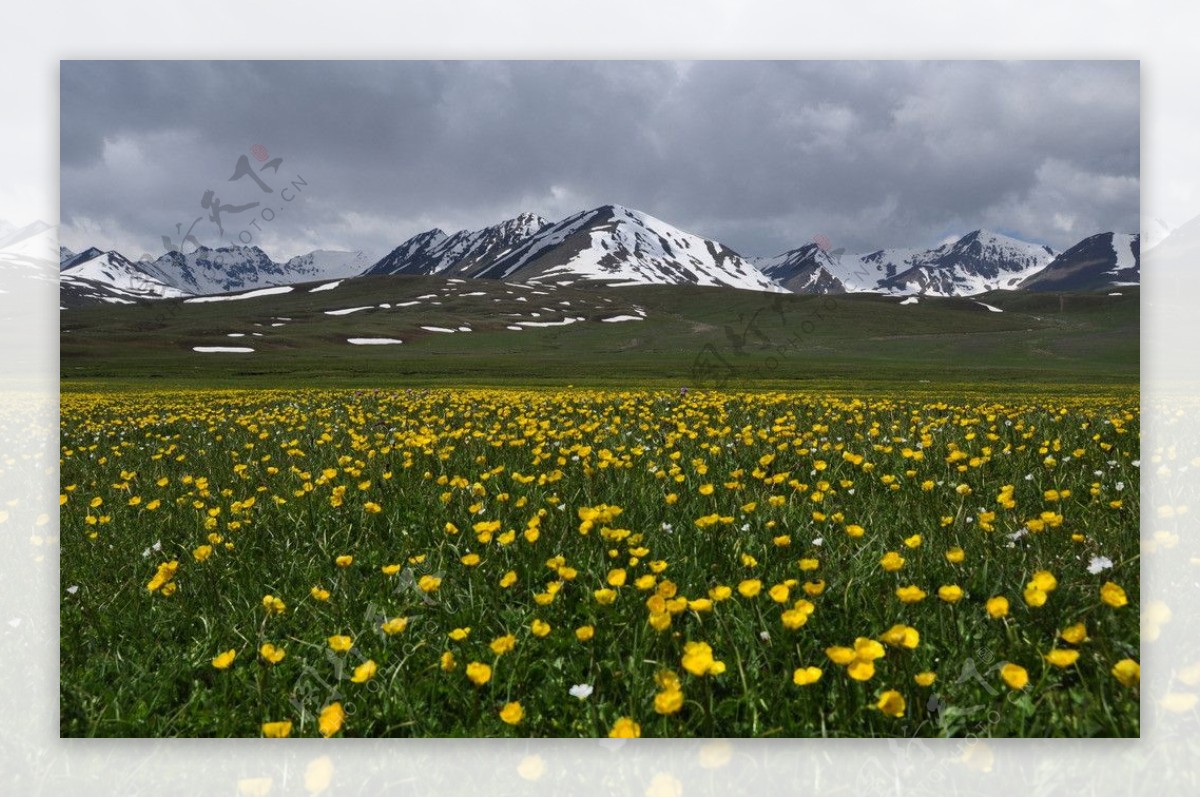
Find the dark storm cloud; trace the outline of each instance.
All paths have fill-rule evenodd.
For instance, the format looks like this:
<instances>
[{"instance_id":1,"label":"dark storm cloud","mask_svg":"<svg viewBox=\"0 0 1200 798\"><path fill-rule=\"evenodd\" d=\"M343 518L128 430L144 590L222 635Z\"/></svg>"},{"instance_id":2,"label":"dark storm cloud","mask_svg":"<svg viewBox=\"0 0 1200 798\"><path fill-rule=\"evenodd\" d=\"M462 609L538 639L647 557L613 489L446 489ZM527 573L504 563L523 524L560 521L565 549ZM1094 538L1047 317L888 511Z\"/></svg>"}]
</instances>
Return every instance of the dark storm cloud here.
<instances>
[{"instance_id":1,"label":"dark storm cloud","mask_svg":"<svg viewBox=\"0 0 1200 798\"><path fill-rule=\"evenodd\" d=\"M199 200L211 188L224 203L271 202L248 177L229 183L237 159L259 143L283 163L261 177L277 187L299 176L308 186L286 207L274 194L275 219L248 231L254 242L279 258L321 247L384 251L428 227L479 228L529 209L555 220L575 211L611 202L634 207L749 254L771 254L802 244L819 233L854 251L879 246L925 246L981 225L1063 248L1098 230L1138 230L1139 106L1136 62L67 62L62 65L62 237L67 246L110 245L128 252L159 252L161 236L204 216L194 231L203 244L222 243ZM226 215L226 239L237 236L256 211Z\"/></svg>"}]
</instances>

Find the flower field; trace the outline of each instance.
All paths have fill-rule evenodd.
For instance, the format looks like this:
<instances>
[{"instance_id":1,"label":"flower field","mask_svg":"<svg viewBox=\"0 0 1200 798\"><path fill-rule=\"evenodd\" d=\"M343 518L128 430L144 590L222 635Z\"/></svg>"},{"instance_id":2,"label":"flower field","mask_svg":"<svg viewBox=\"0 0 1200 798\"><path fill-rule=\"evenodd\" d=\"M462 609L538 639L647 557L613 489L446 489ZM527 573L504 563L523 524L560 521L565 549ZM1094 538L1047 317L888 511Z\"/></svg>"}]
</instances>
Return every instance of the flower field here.
<instances>
[{"instance_id":1,"label":"flower field","mask_svg":"<svg viewBox=\"0 0 1200 798\"><path fill-rule=\"evenodd\" d=\"M1139 731L1138 396L944 401L933 393L853 399L815 394L575 390L312 390L64 392L61 417L61 732L69 736L1136 736Z\"/></svg>"}]
</instances>

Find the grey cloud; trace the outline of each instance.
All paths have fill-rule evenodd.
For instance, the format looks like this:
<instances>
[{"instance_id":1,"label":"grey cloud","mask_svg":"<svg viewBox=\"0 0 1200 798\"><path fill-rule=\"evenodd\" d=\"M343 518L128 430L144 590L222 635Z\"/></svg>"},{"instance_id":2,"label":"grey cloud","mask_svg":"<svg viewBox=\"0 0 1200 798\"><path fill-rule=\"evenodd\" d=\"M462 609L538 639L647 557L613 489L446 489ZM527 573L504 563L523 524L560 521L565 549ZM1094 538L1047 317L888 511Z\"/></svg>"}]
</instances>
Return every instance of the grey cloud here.
<instances>
[{"instance_id":1,"label":"grey cloud","mask_svg":"<svg viewBox=\"0 0 1200 798\"><path fill-rule=\"evenodd\" d=\"M61 87L62 235L67 246L101 245L157 253L161 236L206 215L199 198L211 188L227 203L265 199L249 179L228 183L237 158L259 143L284 162L263 179L280 185L300 175L309 185L294 202L252 232L254 242L279 258L317 247L386 250L425 228L481 227L528 209L553 219L609 201L634 207L749 254L773 254L824 234L846 248L931 245L948 233L987 226L1062 248L1100 229L1138 229L1139 74L1136 62L264 62L63 62ZM195 228L203 244L220 244L215 226L205 218ZM234 237L246 215L229 217Z\"/></svg>"}]
</instances>

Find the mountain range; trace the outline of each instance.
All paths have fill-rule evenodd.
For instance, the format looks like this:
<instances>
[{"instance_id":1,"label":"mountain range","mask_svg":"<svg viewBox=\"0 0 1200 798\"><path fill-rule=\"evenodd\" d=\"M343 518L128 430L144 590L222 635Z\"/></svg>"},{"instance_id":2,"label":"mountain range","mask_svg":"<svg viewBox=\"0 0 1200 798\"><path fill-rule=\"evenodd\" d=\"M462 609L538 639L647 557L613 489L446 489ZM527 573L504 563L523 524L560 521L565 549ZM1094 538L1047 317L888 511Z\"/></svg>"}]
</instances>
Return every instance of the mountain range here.
<instances>
[{"instance_id":1,"label":"mountain range","mask_svg":"<svg viewBox=\"0 0 1200 798\"><path fill-rule=\"evenodd\" d=\"M350 279L361 276L414 275L501 280L556 286L682 284L801 294L878 293L899 295L968 296L999 289L1041 291L1096 290L1115 285L1136 284L1140 278L1139 236L1110 232L1094 234L1058 254L1046 246L981 229L928 249L882 249L854 255L812 242L772 257L748 258L718 242L686 232L647 213L615 205L606 205L553 222L530 212L479 230L448 233L436 228L411 237L379 259L362 251L316 251L278 263L257 247L198 248L190 253L169 252L152 261L133 262L118 252L90 248L77 254L60 247L61 306L74 307L99 302L126 303L147 299L218 294L324 280Z\"/></svg>"}]
</instances>

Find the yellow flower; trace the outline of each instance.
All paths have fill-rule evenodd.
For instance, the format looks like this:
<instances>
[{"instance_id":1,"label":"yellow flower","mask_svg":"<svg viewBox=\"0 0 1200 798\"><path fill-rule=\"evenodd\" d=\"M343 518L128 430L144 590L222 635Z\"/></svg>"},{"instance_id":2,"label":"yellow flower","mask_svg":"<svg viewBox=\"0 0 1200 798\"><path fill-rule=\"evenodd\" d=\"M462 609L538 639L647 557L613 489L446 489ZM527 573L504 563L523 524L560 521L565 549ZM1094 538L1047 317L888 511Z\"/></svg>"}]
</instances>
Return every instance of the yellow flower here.
<instances>
[{"instance_id":1,"label":"yellow flower","mask_svg":"<svg viewBox=\"0 0 1200 798\"><path fill-rule=\"evenodd\" d=\"M540 638L546 637L551 632L551 625L539 619L534 619L531 623L531 631L534 636Z\"/></svg>"},{"instance_id":2,"label":"yellow flower","mask_svg":"<svg viewBox=\"0 0 1200 798\"><path fill-rule=\"evenodd\" d=\"M965 558L965 552L961 547L955 546L947 550L944 557L952 564L958 564L963 562Z\"/></svg>"},{"instance_id":3,"label":"yellow flower","mask_svg":"<svg viewBox=\"0 0 1200 798\"><path fill-rule=\"evenodd\" d=\"M809 571L819 569L819 560L812 558L805 558L798 561L798 566L801 571Z\"/></svg>"},{"instance_id":4,"label":"yellow flower","mask_svg":"<svg viewBox=\"0 0 1200 798\"><path fill-rule=\"evenodd\" d=\"M429 593L437 591L440 587L442 582L441 578L426 574L420 577L418 581L418 587L422 592Z\"/></svg>"},{"instance_id":5,"label":"yellow flower","mask_svg":"<svg viewBox=\"0 0 1200 798\"><path fill-rule=\"evenodd\" d=\"M212 546L207 544L196 547L192 553L196 562L203 562L209 558L213 551Z\"/></svg>"},{"instance_id":6,"label":"yellow flower","mask_svg":"<svg viewBox=\"0 0 1200 798\"><path fill-rule=\"evenodd\" d=\"M876 671L873 662L856 658L851 662L847 668L847 674L853 679L857 681L867 681L873 677Z\"/></svg>"},{"instance_id":7,"label":"yellow flower","mask_svg":"<svg viewBox=\"0 0 1200 798\"><path fill-rule=\"evenodd\" d=\"M286 738L290 736L292 729L292 721L277 721L275 722L264 722L261 727L262 733L265 738Z\"/></svg>"},{"instance_id":8,"label":"yellow flower","mask_svg":"<svg viewBox=\"0 0 1200 798\"><path fill-rule=\"evenodd\" d=\"M1125 591L1116 583L1109 581L1104 584L1100 590L1100 598L1103 603L1114 608L1119 608L1127 605L1127 599Z\"/></svg>"},{"instance_id":9,"label":"yellow flower","mask_svg":"<svg viewBox=\"0 0 1200 798\"><path fill-rule=\"evenodd\" d=\"M1132 687L1140 683L1140 665L1135 660L1126 658L1116 663L1111 670L1112 675L1125 687Z\"/></svg>"},{"instance_id":10,"label":"yellow flower","mask_svg":"<svg viewBox=\"0 0 1200 798\"><path fill-rule=\"evenodd\" d=\"M850 665L855 659L855 650L850 648L841 646L832 646L825 649L826 656L834 663L840 665Z\"/></svg>"},{"instance_id":11,"label":"yellow flower","mask_svg":"<svg viewBox=\"0 0 1200 798\"><path fill-rule=\"evenodd\" d=\"M1009 601L1003 596L994 596L986 601L986 610L990 617L994 619L999 619L1008 615L1009 611Z\"/></svg>"},{"instance_id":12,"label":"yellow flower","mask_svg":"<svg viewBox=\"0 0 1200 798\"><path fill-rule=\"evenodd\" d=\"M282 660L286 655L285 650L270 643L263 643L259 651L260 655L264 661L270 664L276 664Z\"/></svg>"},{"instance_id":13,"label":"yellow flower","mask_svg":"<svg viewBox=\"0 0 1200 798\"><path fill-rule=\"evenodd\" d=\"M704 642L687 642L685 646L681 662L684 669L696 677L701 677L709 675L719 675L725 671L725 663L714 659L713 652L709 644Z\"/></svg>"},{"instance_id":14,"label":"yellow flower","mask_svg":"<svg viewBox=\"0 0 1200 798\"><path fill-rule=\"evenodd\" d=\"M1028 683L1028 674L1025 668L1010 662L1005 664L1000 671L1000 675L1005 684L1014 690L1022 690Z\"/></svg>"},{"instance_id":15,"label":"yellow flower","mask_svg":"<svg viewBox=\"0 0 1200 798\"><path fill-rule=\"evenodd\" d=\"M491 679L492 671L491 667L484 663L473 661L466 666L465 672L468 679L477 686L481 686L487 683Z\"/></svg>"},{"instance_id":16,"label":"yellow flower","mask_svg":"<svg viewBox=\"0 0 1200 798\"><path fill-rule=\"evenodd\" d=\"M352 648L353 642L351 636L341 635L329 636L327 640L329 648L338 653L344 653L348 651Z\"/></svg>"},{"instance_id":17,"label":"yellow flower","mask_svg":"<svg viewBox=\"0 0 1200 798\"><path fill-rule=\"evenodd\" d=\"M876 705L877 709L889 716L895 718L899 718L903 716L905 712L906 704L905 700L901 694L895 690L886 690L881 695Z\"/></svg>"},{"instance_id":18,"label":"yellow flower","mask_svg":"<svg viewBox=\"0 0 1200 798\"><path fill-rule=\"evenodd\" d=\"M739 594L746 598L752 598L756 596L760 593L762 585L761 581L757 579L750 579L741 581L737 587Z\"/></svg>"},{"instance_id":19,"label":"yellow flower","mask_svg":"<svg viewBox=\"0 0 1200 798\"><path fill-rule=\"evenodd\" d=\"M771 599L777 603L783 604L788 601L790 590L788 586L784 584L778 584L769 589L769 595Z\"/></svg>"},{"instance_id":20,"label":"yellow flower","mask_svg":"<svg viewBox=\"0 0 1200 798\"><path fill-rule=\"evenodd\" d=\"M518 582L518 577L515 571L507 571L502 577L499 583L501 588L507 588Z\"/></svg>"},{"instance_id":21,"label":"yellow flower","mask_svg":"<svg viewBox=\"0 0 1200 798\"><path fill-rule=\"evenodd\" d=\"M915 585L911 585L906 587L900 587L896 589L895 593L898 599L903 603L908 604L917 603L926 598L927 593Z\"/></svg>"},{"instance_id":22,"label":"yellow flower","mask_svg":"<svg viewBox=\"0 0 1200 798\"><path fill-rule=\"evenodd\" d=\"M1031 581L1028 586L1034 587L1047 593L1051 592L1057 588L1057 578L1050 572L1045 570L1041 570L1034 573Z\"/></svg>"},{"instance_id":23,"label":"yellow flower","mask_svg":"<svg viewBox=\"0 0 1200 798\"><path fill-rule=\"evenodd\" d=\"M1064 668L1068 667L1076 662L1079 656L1079 651L1068 649L1051 649L1044 657L1046 661L1055 666L1060 668Z\"/></svg>"},{"instance_id":24,"label":"yellow flower","mask_svg":"<svg viewBox=\"0 0 1200 798\"><path fill-rule=\"evenodd\" d=\"M914 680L920 687L928 687L934 683L936 679L936 673L927 671L918 673L914 676Z\"/></svg>"},{"instance_id":25,"label":"yellow flower","mask_svg":"<svg viewBox=\"0 0 1200 798\"><path fill-rule=\"evenodd\" d=\"M781 621L784 627L790 630L795 630L804 626L807 622L811 612L807 612L802 609L793 608L782 613L781 617Z\"/></svg>"},{"instance_id":26,"label":"yellow flower","mask_svg":"<svg viewBox=\"0 0 1200 798\"><path fill-rule=\"evenodd\" d=\"M639 738L641 735L641 726L629 717L620 717L613 725L608 734L608 738Z\"/></svg>"},{"instance_id":27,"label":"yellow flower","mask_svg":"<svg viewBox=\"0 0 1200 798\"><path fill-rule=\"evenodd\" d=\"M498 656L512 651L516 644L516 640L515 636L511 634L507 634L496 638L489 644L490 649Z\"/></svg>"},{"instance_id":28,"label":"yellow flower","mask_svg":"<svg viewBox=\"0 0 1200 798\"><path fill-rule=\"evenodd\" d=\"M160 564L157 568L155 575L148 583L146 587L149 592L155 592L159 590L173 579L179 568L179 564L177 560L173 560L169 562Z\"/></svg>"},{"instance_id":29,"label":"yellow flower","mask_svg":"<svg viewBox=\"0 0 1200 798\"><path fill-rule=\"evenodd\" d=\"M318 586L315 586L309 591L312 598L318 601L328 601L330 597L330 593L329 591Z\"/></svg>"},{"instance_id":30,"label":"yellow flower","mask_svg":"<svg viewBox=\"0 0 1200 798\"><path fill-rule=\"evenodd\" d=\"M793 682L799 686L804 686L812 684L818 681L821 677L823 672L820 668L813 666L797 668L793 674Z\"/></svg>"},{"instance_id":31,"label":"yellow flower","mask_svg":"<svg viewBox=\"0 0 1200 798\"><path fill-rule=\"evenodd\" d=\"M902 568L905 563L905 559L897 552L893 551L888 551L880 561L880 565L885 572L895 572Z\"/></svg>"},{"instance_id":32,"label":"yellow flower","mask_svg":"<svg viewBox=\"0 0 1200 798\"><path fill-rule=\"evenodd\" d=\"M232 664L237 654L236 649L230 649L219 654L212 659L212 665L215 669L222 670L228 669Z\"/></svg>"},{"instance_id":33,"label":"yellow flower","mask_svg":"<svg viewBox=\"0 0 1200 798\"><path fill-rule=\"evenodd\" d=\"M382 508L378 503L372 502L364 502L364 510L369 513L374 514L380 513Z\"/></svg>"},{"instance_id":34,"label":"yellow flower","mask_svg":"<svg viewBox=\"0 0 1200 798\"><path fill-rule=\"evenodd\" d=\"M620 587L624 585L626 581L627 575L625 569L611 569L607 575L606 580L607 584L613 587Z\"/></svg>"},{"instance_id":35,"label":"yellow flower","mask_svg":"<svg viewBox=\"0 0 1200 798\"><path fill-rule=\"evenodd\" d=\"M335 558L335 562L336 566L343 569L348 567L352 564L354 559L352 555L341 555Z\"/></svg>"},{"instance_id":36,"label":"yellow flower","mask_svg":"<svg viewBox=\"0 0 1200 798\"><path fill-rule=\"evenodd\" d=\"M1088 638L1086 625L1081 622L1068 627L1060 633L1060 637L1066 642L1075 645L1085 642Z\"/></svg>"},{"instance_id":37,"label":"yellow flower","mask_svg":"<svg viewBox=\"0 0 1200 798\"><path fill-rule=\"evenodd\" d=\"M449 672L455 670L457 666L456 660L452 652L446 651L440 656L439 665L442 671Z\"/></svg>"},{"instance_id":38,"label":"yellow flower","mask_svg":"<svg viewBox=\"0 0 1200 798\"><path fill-rule=\"evenodd\" d=\"M521 722L526 715L522 706L519 702L509 702L500 710L499 715L502 720L507 724L515 726Z\"/></svg>"},{"instance_id":39,"label":"yellow flower","mask_svg":"<svg viewBox=\"0 0 1200 798\"><path fill-rule=\"evenodd\" d=\"M461 557L460 561L464 566L469 567L477 566L480 562L480 558L478 554L470 553Z\"/></svg>"},{"instance_id":40,"label":"yellow flower","mask_svg":"<svg viewBox=\"0 0 1200 798\"><path fill-rule=\"evenodd\" d=\"M407 617L394 617L381 624L380 629L386 634L390 636L402 633L406 630L409 620Z\"/></svg>"},{"instance_id":41,"label":"yellow flower","mask_svg":"<svg viewBox=\"0 0 1200 798\"><path fill-rule=\"evenodd\" d=\"M582 642L586 642L590 640L594 637L594 627L590 625L585 625L575 629L575 635L578 641Z\"/></svg>"},{"instance_id":42,"label":"yellow flower","mask_svg":"<svg viewBox=\"0 0 1200 798\"><path fill-rule=\"evenodd\" d=\"M825 591L826 584L824 580L814 580L816 581L804 582L803 589L807 595L814 597L821 595Z\"/></svg>"},{"instance_id":43,"label":"yellow flower","mask_svg":"<svg viewBox=\"0 0 1200 798\"><path fill-rule=\"evenodd\" d=\"M942 585L938 591L938 597L943 601L949 603L957 603L963 596L963 590L958 585Z\"/></svg>"},{"instance_id":44,"label":"yellow flower","mask_svg":"<svg viewBox=\"0 0 1200 798\"><path fill-rule=\"evenodd\" d=\"M729 599L732 595L732 590L730 587L723 585L718 585L708 591L709 598L716 602L720 602Z\"/></svg>"},{"instance_id":45,"label":"yellow flower","mask_svg":"<svg viewBox=\"0 0 1200 798\"><path fill-rule=\"evenodd\" d=\"M460 642L468 638L471 631L471 627L462 627L453 629L448 635L448 637L456 642Z\"/></svg>"},{"instance_id":46,"label":"yellow flower","mask_svg":"<svg viewBox=\"0 0 1200 798\"><path fill-rule=\"evenodd\" d=\"M1048 598L1048 594L1031 583L1024 590L1024 598L1027 604L1032 607L1040 607L1044 605Z\"/></svg>"},{"instance_id":47,"label":"yellow flower","mask_svg":"<svg viewBox=\"0 0 1200 798\"><path fill-rule=\"evenodd\" d=\"M319 730L323 737L330 737L337 733L342 728L345 718L345 713L340 702L334 702L323 709L319 715L318 726Z\"/></svg>"},{"instance_id":48,"label":"yellow flower","mask_svg":"<svg viewBox=\"0 0 1200 798\"><path fill-rule=\"evenodd\" d=\"M381 567L381 572L386 575L390 576L399 573L401 568L400 564L389 564Z\"/></svg>"},{"instance_id":49,"label":"yellow flower","mask_svg":"<svg viewBox=\"0 0 1200 798\"><path fill-rule=\"evenodd\" d=\"M682 708L684 701L684 696L681 690L676 689L668 689L655 695L654 705L656 713L663 715L670 715L676 713Z\"/></svg>"},{"instance_id":50,"label":"yellow flower","mask_svg":"<svg viewBox=\"0 0 1200 798\"><path fill-rule=\"evenodd\" d=\"M895 647L902 647L910 649L915 649L919 644L920 636L918 630L912 627L902 624L896 624L881 635L881 640L888 645Z\"/></svg>"},{"instance_id":51,"label":"yellow flower","mask_svg":"<svg viewBox=\"0 0 1200 798\"><path fill-rule=\"evenodd\" d=\"M376 663L372 660L368 659L356 667L353 674L350 679L351 682L360 684L371 680L376 675L377 669Z\"/></svg>"},{"instance_id":52,"label":"yellow flower","mask_svg":"<svg viewBox=\"0 0 1200 798\"><path fill-rule=\"evenodd\" d=\"M922 536L919 534L915 534L903 540L906 547L911 548L918 548L922 542Z\"/></svg>"},{"instance_id":53,"label":"yellow flower","mask_svg":"<svg viewBox=\"0 0 1200 798\"><path fill-rule=\"evenodd\" d=\"M860 538L865 534L865 530L862 526L853 524L845 526L845 531L848 536L852 538Z\"/></svg>"},{"instance_id":54,"label":"yellow flower","mask_svg":"<svg viewBox=\"0 0 1200 798\"><path fill-rule=\"evenodd\" d=\"M593 591L593 594L596 601L602 605L610 605L614 603L617 597L616 591L608 588L602 588Z\"/></svg>"}]
</instances>

